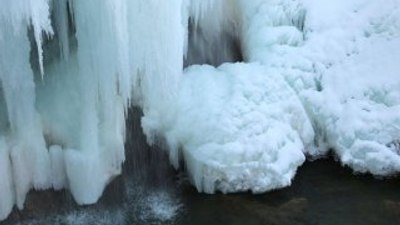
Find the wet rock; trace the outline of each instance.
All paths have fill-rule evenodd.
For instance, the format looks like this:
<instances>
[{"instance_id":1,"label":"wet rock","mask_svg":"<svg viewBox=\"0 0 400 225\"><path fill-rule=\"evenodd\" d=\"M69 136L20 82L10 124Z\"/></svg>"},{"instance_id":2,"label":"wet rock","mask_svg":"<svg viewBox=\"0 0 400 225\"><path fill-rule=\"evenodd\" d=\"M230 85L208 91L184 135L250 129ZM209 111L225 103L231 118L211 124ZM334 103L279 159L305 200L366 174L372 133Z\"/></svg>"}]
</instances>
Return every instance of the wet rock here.
<instances>
[{"instance_id":1,"label":"wet rock","mask_svg":"<svg viewBox=\"0 0 400 225\"><path fill-rule=\"evenodd\" d=\"M390 200L386 200L384 201L384 205L386 209L386 210L395 216L400 219L400 202L398 202Z\"/></svg>"}]
</instances>

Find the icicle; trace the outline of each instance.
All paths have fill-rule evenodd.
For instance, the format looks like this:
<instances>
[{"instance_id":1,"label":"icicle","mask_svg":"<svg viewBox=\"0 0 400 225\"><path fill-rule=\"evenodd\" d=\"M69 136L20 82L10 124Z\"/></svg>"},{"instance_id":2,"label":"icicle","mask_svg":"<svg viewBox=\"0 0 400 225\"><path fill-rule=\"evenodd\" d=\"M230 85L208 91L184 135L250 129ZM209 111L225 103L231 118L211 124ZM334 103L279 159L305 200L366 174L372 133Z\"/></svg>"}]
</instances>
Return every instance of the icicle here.
<instances>
[{"instance_id":1,"label":"icicle","mask_svg":"<svg viewBox=\"0 0 400 225\"><path fill-rule=\"evenodd\" d=\"M127 33L123 30L127 28L125 7L125 2L120 0L116 2L100 2L95 1L74 1L74 19L76 27L76 35L79 45L77 54L79 66L80 91L82 99L81 112L80 143L77 150L67 150L65 155L67 173L70 183L71 190L77 202L81 204L88 204L95 203L101 195L106 184L121 171L121 165L124 160L124 107L130 95L128 74ZM123 93L120 95L121 88Z\"/></svg>"},{"instance_id":2,"label":"icicle","mask_svg":"<svg viewBox=\"0 0 400 225\"><path fill-rule=\"evenodd\" d=\"M4 138L0 137L0 178L1 176L0 185L0 220L5 219L11 211L13 207L15 199L14 186L12 175L11 164L9 154L9 150Z\"/></svg>"},{"instance_id":3,"label":"icicle","mask_svg":"<svg viewBox=\"0 0 400 225\"><path fill-rule=\"evenodd\" d=\"M2 145L2 160L6 160L4 163L6 174L11 166L13 173L12 178L5 176L6 183L10 183L11 178L15 189L15 200L11 194L6 200L14 199L19 208L23 208L23 204L27 193L32 187L38 189L44 189L50 187L50 160L42 133L42 129L39 116L35 108L35 86L33 78L33 73L29 62L30 50L30 43L27 36L27 27L31 25L34 27L34 32L38 47L39 57L42 60L41 38L42 31L52 34L52 30L50 26L49 15L47 1L39 1L20 0L18 1L5 1L4 6L0 11L0 48L2 52L0 55L0 78L4 94L4 98L7 108L7 116L9 121L9 127L5 134L9 136L9 141L6 146ZM0 212L6 212L7 206L1 207ZM40 60L42 75L43 73L43 62ZM10 156L3 156L8 152ZM8 193L6 186L2 185ZM10 159L9 164L6 159Z\"/></svg>"},{"instance_id":4,"label":"icicle","mask_svg":"<svg viewBox=\"0 0 400 225\"><path fill-rule=\"evenodd\" d=\"M115 19L113 20L114 24L115 34L116 40L116 47L118 82L117 80L118 89L117 91L124 101L124 106L127 110L128 106L128 101L131 97L133 84L131 79L129 63L129 30L127 29L129 26L128 21L127 4L127 0L117 0L113 1L108 1L109 7L113 10L113 14Z\"/></svg>"},{"instance_id":5,"label":"icicle","mask_svg":"<svg viewBox=\"0 0 400 225\"><path fill-rule=\"evenodd\" d=\"M11 153L13 163L13 167L15 176L24 177L17 181L15 185L17 189L17 199L21 208L25 195L31 186L41 189L49 187L49 158L42 133L42 129L39 116L37 114L35 107L35 97L33 77L29 62L29 42L26 33L18 34L14 35L11 31L3 34L9 40L13 42L0 43L1 48L5 56L13 55L15 60L7 60L0 57L1 66L0 75L3 85L11 131L16 146L12 148ZM24 160L19 163L22 167L16 166L15 161ZM13 47L18 45L18 48ZM25 178L25 181L20 181Z\"/></svg>"},{"instance_id":6,"label":"icicle","mask_svg":"<svg viewBox=\"0 0 400 225\"><path fill-rule=\"evenodd\" d=\"M53 31L49 17L49 9L48 0L30 0L29 4L30 14L30 18L34 31L34 35L37 46L38 55L40 71L43 78L44 73L43 64L43 48L42 50L43 32L44 32L48 35L53 35Z\"/></svg>"},{"instance_id":7,"label":"icicle","mask_svg":"<svg viewBox=\"0 0 400 225\"><path fill-rule=\"evenodd\" d=\"M133 72L139 71L139 75L135 78L136 88L140 90L143 97L142 105L144 110L145 116L142 121L144 127L149 137L154 136L150 134L153 130L163 129L162 125L156 122L162 117L166 116L165 112L173 102L176 97L179 84L182 75L185 28L182 21L182 0L176 0L165 2L161 2L157 0L140 0L136 1L129 1L129 8L131 13L129 14L130 32L131 33L130 40L131 51L130 58ZM164 118L167 120L173 119L171 118Z\"/></svg>"}]
</instances>

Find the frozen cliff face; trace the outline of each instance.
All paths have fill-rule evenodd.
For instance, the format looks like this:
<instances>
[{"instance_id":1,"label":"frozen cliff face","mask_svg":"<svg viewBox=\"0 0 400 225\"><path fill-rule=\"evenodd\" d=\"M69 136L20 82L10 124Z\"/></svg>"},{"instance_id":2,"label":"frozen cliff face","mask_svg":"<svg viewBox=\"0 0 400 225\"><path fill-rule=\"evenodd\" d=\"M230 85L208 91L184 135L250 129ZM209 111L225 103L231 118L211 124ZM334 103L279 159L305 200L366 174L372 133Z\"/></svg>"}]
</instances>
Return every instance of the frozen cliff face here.
<instances>
[{"instance_id":1,"label":"frozen cliff face","mask_svg":"<svg viewBox=\"0 0 400 225\"><path fill-rule=\"evenodd\" d=\"M2 6L0 10L0 80L2 100L0 106L3 112L1 123L2 133L0 137L1 166L0 197L1 201L0 214L0 219L5 218L15 203L22 209L26 194L31 188L42 189L50 187L50 161L42 131L42 125L40 121L40 116L35 108L35 86L29 60L30 45L27 34L27 26L31 24L33 34L37 44L40 72L43 72L43 63L41 51L42 32L52 33L49 17L47 1L2 1Z\"/></svg>"},{"instance_id":2,"label":"frozen cliff face","mask_svg":"<svg viewBox=\"0 0 400 225\"><path fill-rule=\"evenodd\" d=\"M20 0L16 1L3 0L0 12L0 48L2 52L0 56L0 150L1 154L0 209L0 219L5 218L15 203L22 209L26 194L32 187L39 190L53 187L54 189L69 188L78 204L88 204L95 203L101 195L105 186L112 178L120 173L124 155L125 112L131 102L141 105L147 117L158 118L173 98L182 71L185 33L182 1L176 1L162 5L157 1L61 1Z\"/></svg>"},{"instance_id":3,"label":"frozen cliff face","mask_svg":"<svg viewBox=\"0 0 400 225\"><path fill-rule=\"evenodd\" d=\"M332 149L344 165L348 165L356 171L382 175L397 173L400 169L400 67L397 61L400 56L400 1L388 0L383 4L377 1L361 0L318 1L306 0L119 0L109 1L87 0L0 0L0 168L0 219L4 219L15 204L22 209L26 194L31 189L69 189L79 204L90 204L97 201L106 185L119 173L124 160L125 116L130 104L140 106L144 113L142 125L150 144L157 144L160 139L167 144L171 162L176 167L185 164L193 184L201 191L212 193L216 191L231 192L249 190L259 192L287 186L306 156L317 157Z\"/></svg>"}]
</instances>

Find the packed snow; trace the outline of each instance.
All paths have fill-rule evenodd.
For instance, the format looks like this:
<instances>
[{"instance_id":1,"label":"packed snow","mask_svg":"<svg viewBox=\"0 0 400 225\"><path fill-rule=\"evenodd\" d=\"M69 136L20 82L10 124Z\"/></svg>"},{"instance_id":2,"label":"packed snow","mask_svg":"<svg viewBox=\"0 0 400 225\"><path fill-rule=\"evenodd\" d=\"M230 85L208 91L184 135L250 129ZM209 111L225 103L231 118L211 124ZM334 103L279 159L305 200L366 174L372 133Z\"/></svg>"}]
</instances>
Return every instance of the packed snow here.
<instances>
[{"instance_id":1,"label":"packed snow","mask_svg":"<svg viewBox=\"0 0 400 225\"><path fill-rule=\"evenodd\" d=\"M32 189L69 189L78 204L92 204L98 200L107 184L121 172L124 157L125 122L127 109L132 105L140 106L143 111L142 126L150 144L166 143L172 165L186 168L192 182L199 191L210 193L248 191L258 193L290 185L298 167L309 157L321 157L331 149L341 162L359 172L367 172L381 176L396 174L400 171L400 20L400 1L340 0L176 0L167 1L147 0L0 0L0 220L5 219L15 205L23 209L26 194ZM154 210L163 214L166 210L155 205Z\"/></svg>"}]
</instances>

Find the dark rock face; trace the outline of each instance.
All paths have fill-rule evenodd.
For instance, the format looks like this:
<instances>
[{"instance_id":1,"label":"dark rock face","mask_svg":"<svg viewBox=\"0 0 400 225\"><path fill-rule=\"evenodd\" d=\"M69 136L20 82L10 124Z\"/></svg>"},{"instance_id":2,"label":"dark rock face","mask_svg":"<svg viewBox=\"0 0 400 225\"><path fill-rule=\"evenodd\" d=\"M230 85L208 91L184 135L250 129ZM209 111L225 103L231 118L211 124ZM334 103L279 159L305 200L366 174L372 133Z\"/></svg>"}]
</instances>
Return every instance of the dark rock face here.
<instances>
[{"instance_id":1,"label":"dark rock face","mask_svg":"<svg viewBox=\"0 0 400 225\"><path fill-rule=\"evenodd\" d=\"M239 30L232 25L226 29L220 31L220 33L211 35L207 34L201 26L195 26L191 20L189 20L189 25L188 32L189 30L188 43L188 49L186 58L184 60L184 67L192 65L199 65L206 64L211 65L216 67L224 63L229 62L239 62L243 61L243 57L239 35L236 31Z\"/></svg>"}]
</instances>

